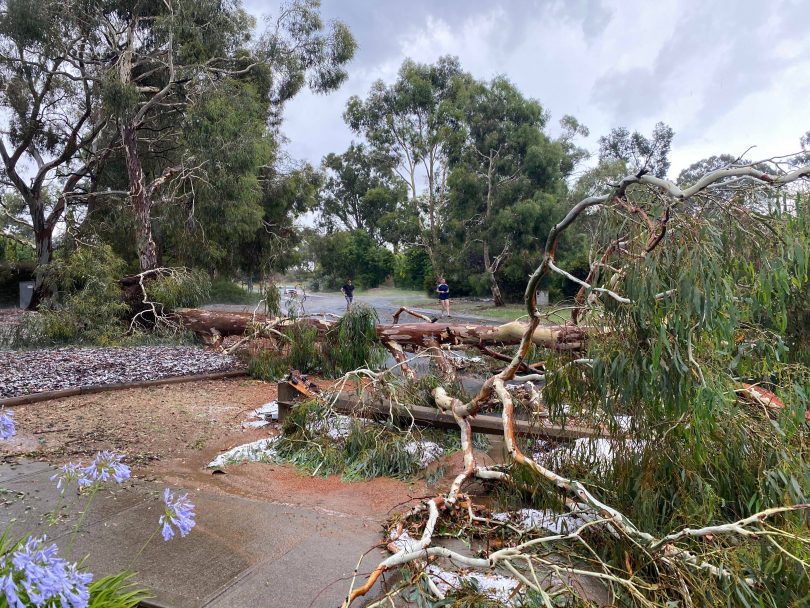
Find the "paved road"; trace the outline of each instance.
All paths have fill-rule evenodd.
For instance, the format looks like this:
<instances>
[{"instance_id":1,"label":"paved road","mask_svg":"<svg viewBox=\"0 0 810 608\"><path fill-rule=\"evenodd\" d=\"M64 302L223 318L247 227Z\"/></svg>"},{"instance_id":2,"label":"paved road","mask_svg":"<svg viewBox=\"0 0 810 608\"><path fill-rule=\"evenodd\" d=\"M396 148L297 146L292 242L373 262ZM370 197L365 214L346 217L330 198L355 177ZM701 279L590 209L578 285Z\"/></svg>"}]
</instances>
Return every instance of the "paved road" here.
<instances>
[{"instance_id":1,"label":"paved road","mask_svg":"<svg viewBox=\"0 0 810 608\"><path fill-rule=\"evenodd\" d=\"M308 293L304 305L304 309L307 314L315 314L319 313L341 315L346 311L346 304L344 296L339 292L324 292ZM402 306L402 296L395 294L360 294L355 296L354 302L369 305L377 311L382 323L390 323L394 312ZM504 321L471 315L454 315L450 320L454 322L471 322L479 324L496 324ZM206 307L220 310L253 312L253 306L212 304ZM439 316L441 311L437 300L433 306L407 307L413 310L429 316ZM399 322L418 321L418 320L404 313ZM282 296L282 301L284 304L287 299Z\"/></svg>"}]
</instances>

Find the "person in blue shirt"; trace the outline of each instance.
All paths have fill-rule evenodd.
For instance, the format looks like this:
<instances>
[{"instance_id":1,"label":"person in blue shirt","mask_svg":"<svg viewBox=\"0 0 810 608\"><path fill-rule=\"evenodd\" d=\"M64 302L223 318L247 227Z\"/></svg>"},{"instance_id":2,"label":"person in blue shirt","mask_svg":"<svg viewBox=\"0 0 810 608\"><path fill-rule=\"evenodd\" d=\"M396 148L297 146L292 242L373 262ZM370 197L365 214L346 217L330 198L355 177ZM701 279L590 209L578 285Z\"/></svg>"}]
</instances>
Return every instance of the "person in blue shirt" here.
<instances>
[{"instance_id":1,"label":"person in blue shirt","mask_svg":"<svg viewBox=\"0 0 810 608\"><path fill-rule=\"evenodd\" d=\"M444 277L439 277L439 283L436 290L442 309L442 316L450 317L449 287Z\"/></svg>"},{"instance_id":2,"label":"person in blue shirt","mask_svg":"<svg viewBox=\"0 0 810 608\"><path fill-rule=\"evenodd\" d=\"M347 311L351 310L353 299L353 295L354 287L351 279L348 279L346 284L343 285L341 289L346 299Z\"/></svg>"}]
</instances>

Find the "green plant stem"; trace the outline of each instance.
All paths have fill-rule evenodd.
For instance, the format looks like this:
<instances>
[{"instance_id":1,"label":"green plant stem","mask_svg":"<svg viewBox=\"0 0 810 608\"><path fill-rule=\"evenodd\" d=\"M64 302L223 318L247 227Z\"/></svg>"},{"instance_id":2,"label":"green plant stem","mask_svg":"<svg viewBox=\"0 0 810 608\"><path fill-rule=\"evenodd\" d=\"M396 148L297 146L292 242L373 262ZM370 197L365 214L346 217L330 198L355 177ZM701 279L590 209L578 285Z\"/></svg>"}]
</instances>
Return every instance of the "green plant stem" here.
<instances>
[{"instance_id":1,"label":"green plant stem","mask_svg":"<svg viewBox=\"0 0 810 608\"><path fill-rule=\"evenodd\" d=\"M141 555L145 549L151 542L155 537L160 530L159 525L153 532L146 542L142 545L131 561L127 568L128 571L133 571L134 566Z\"/></svg>"},{"instance_id":2,"label":"green plant stem","mask_svg":"<svg viewBox=\"0 0 810 608\"><path fill-rule=\"evenodd\" d=\"M67 555L72 558L72 550L79 530L91 506L98 489L98 488L94 486L89 496L84 509L73 531L67 550Z\"/></svg>"}]
</instances>

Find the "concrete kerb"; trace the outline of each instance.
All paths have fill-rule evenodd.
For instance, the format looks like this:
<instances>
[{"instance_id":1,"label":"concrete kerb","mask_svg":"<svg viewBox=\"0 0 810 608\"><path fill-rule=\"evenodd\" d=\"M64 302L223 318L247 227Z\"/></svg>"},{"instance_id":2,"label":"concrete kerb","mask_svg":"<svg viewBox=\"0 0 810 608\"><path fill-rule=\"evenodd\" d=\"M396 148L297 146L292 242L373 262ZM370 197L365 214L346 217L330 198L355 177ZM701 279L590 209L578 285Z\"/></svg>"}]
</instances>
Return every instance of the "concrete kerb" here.
<instances>
[{"instance_id":1,"label":"concrete kerb","mask_svg":"<svg viewBox=\"0 0 810 608\"><path fill-rule=\"evenodd\" d=\"M137 382L93 385L50 391L45 391L14 397L0 399L0 408L30 404L80 395L93 394L103 392L174 384L197 381L217 380L238 377L243 377L248 375L246 370L231 370L222 372L171 377Z\"/></svg>"}]
</instances>

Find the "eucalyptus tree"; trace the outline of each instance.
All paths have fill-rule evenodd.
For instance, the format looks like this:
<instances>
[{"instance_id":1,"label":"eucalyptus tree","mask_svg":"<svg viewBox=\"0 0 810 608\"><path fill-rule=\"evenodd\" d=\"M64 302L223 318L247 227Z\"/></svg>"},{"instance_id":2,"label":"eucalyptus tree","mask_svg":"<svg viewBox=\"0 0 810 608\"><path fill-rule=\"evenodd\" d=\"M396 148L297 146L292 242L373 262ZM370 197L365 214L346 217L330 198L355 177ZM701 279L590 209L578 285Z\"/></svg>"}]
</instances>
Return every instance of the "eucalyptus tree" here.
<instances>
[{"instance_id":1,"label":"eucalyptus tree","mask_svg":"<svg viewBox=\"0 0 810 608\"><path fill-rule=\"evenodd\" d=\"M533 576L536 571L600 579L614 605L662 608L673 606L800 606L810 597L810 578L806 564L810 505L810 460L808 456L810 369L787 360L785 339L791 289L807 285L810 266L810 223L807 216L774 208L767 213L751 213L751 202L776 191L800 196L797 184L810 180L810 164L787 170L774 161L768 173L747 162L711 171L686 188L643 171L631 171L596 195L582 197L545 235L545 247L524 291L528 322L522 329L522 341L507 365L487 378L474 398L453 399L441 385L432 391L436 406L458 422L465 462L445 492L410 508L386 530L386 539L397 538L399 550L379 563L364 583L351 589L345 608L367 593L386 571L406 566L426 572L409 580L432 600L448 603L470 600L470 592L439 586L450 577L459 580L469 568L492 573L494 567L512 575L516 597L546 605L592 603L594 598L578 584L563 585ZM528 506L555 514L545 524L516 517L502 544L481 553L464 550L492 531L490 510L464 491L472 480L514 486L506 502L511 510L516 498ZM516 437L516 404L566 427L571 420L590 426L597 435L548 452ZM502 411L504 443L513 465L488 467L477 462L471 439L473 417L495 403ZM555 274L582 289L567 325L542 328L536 288L547 274ZM591 215L603 226L592 244L593 258L587 278L577 278L557 255L560 236ZM434 546L435 531L464 537L459 549ZM540 354L532 348L537 332L552 331L559 339ZM532 357L542 360L543 374L519 375ZM543 381L540 394L528 381ZM576 343L564 341L579 330Z\"/></svg>"},{"instance_id":2,"label":"eucalyptus tree","mask_svg":"<svg viewBox=\"0 0 810 608\"><path fill-rule=\"evenodd\" d=\"M631 133L627 128L621 127L612 129L608 135L599 138L599 162L610 160L621 160L626 163L628 170L648 172L657 177L662 178L666 176L670 166L670 162L668 158L674 133L671 127L660 121L655 126L650 137L645 136L637 131Z\"/></svg>"},{"instance_id":3,"label":"eucalyptus tree","mask_svg":"<svg viewBox=\"0 0 810 608\"><path fill-rule=\"evenodd\" d=\"M325 184L319 195L319 209L321 213L321 226L330 232L337 229L356 230L363 229L377 240L390 242L396 246L400 239L398 234L390 230L387 220L407 201L407 184L395 174L391 156L377 154L362 144L352 143L343 154L330 153L324 158L321 165L326 175Z\"/></svg>"},{"instance_id":4,"label":"eucalyptus tree","mask_svg":"<svg viewBox=\"0 0 810 608\"><path fill-rule=\"evenodd\" d=\"M229 80L253 79L258 96L266 101L268 117L277 124L283 106L306 86L317 92L327 92L337 87L347 76L344 66L353 57L355 42L345 25L337 21L327 26L320 17L318 0L296 0L281 7L278 18L268 22L268 29L255 45L251 40L254 21L237 2L225 3L215 0L129 0L108 15L103 29L114 68L110 70L105 99L115 118L123 146L129 189L129 201L134 214L139 263L142 270L154 269L158 264L158 253L152 230L152 210L159 197L175 194L170 185L193 181L196 175L206 175L211 161L176 149L188 110ZM152 159L149 175L145 172L144 155Z\"/></svg>"},{"instance_id":5,"label":"eucalyptus tree","mask_svg":"<svg viewBox=\"0 0 810 608\"><path fill-rule=\"evenodd\" d=\"M262 168L259 174L261 189L260 205L262 212L261 220L254 228L250 239L241 239L235 248L233 268L238 268L249 277L258 277L277 272L282 272L303 261L301 242L306 240L305 231L295 227L295 218L314 210L318 203L318 195L323 183L323 175L309 164L296 163L285 158Z\"/></svg>"},{"instance_id":6,"label":"eucalyptus tree","mask_svg":"<svg viewBox=\"0 0 810 608\"><path fill-rule=\"evenodd\" d=\"M447 179L449 174L447 142L452 128L448 104L454 92L453 82L462 72L458 59L453 57L442 57L433 65L417 63L409 59L402 64L395 82L388 84L381 81L375 81L365 101L354 95L348 102L344 118L353 131L364 138L375 153L391 156L395 161L395 171L407 185L410 203L401 207L400 213L413 215L420 225L420 244L428 251L435 273L441 273L444 263L440 256L441 222L448 195Z\"/></svg>"},{"instance_id":7,"label":"eucalyptus tree","mask_svg":"<svg viewBox=\"0 0 810 608\"><path fill-rule=\"evenodd\" d=\"M515 86L504 77L499 77L487 84L468 78L456 78L452 117L456 126L450 138L451 148L450 206L448 210L448 221L468 247L472 245L480 248L484 269L496 307L504 304L497 277L498 271L511 255L525 251L523 235L537 223L525 214L548 215L548 208L542 201L544 193L554 199L564 192L562 165L565 154L561 144L553 141L542 132L549 118L538 101L525 98Z\"/></svg>"},{"instance_id":8,"label":"eucalyptus tree","mask_svg":"<svg viewBox=\"0 0 810 608\"><path fill-rule=\"evenodd\" d=\"M1 203L0 211L8 220L32 235L37 259L38 269L32 306L36 306L45 294L44 273L53 256L55 231L67 208L76 199L77 191L109 152L115 136L108 119L100 110L98 102L99 78L106 59L100 51L93 15L85 11L82 2L47 0L32 2L24 0L5 0L0 11L0 105L3 115L3 125L0 131L0 158L2 162L2 182L5 188L18 193L24 203L27 217L18 214Z\"/></svg>"}]
</instances>

